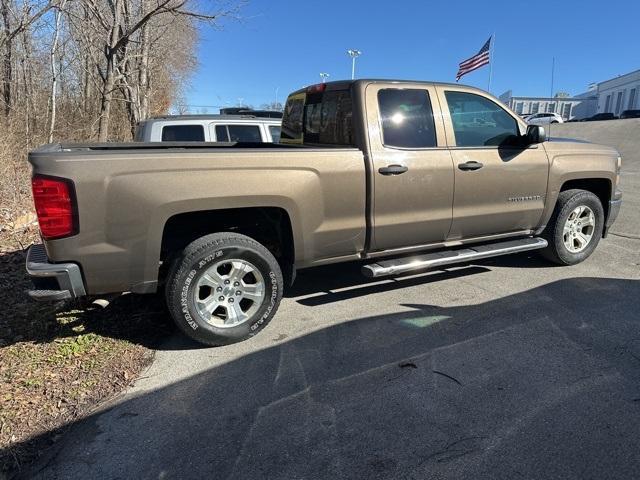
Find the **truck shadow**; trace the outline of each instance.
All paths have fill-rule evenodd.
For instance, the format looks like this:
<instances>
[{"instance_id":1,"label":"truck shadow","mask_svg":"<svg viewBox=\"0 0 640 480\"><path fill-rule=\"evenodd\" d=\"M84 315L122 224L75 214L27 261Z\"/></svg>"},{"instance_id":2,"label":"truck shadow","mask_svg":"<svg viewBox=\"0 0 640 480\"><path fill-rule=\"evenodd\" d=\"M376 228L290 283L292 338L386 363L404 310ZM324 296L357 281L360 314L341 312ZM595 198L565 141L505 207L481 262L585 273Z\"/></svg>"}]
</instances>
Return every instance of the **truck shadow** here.
<instances>
[{"instance_id":1,"label":"truck shadow","mask_svg":"<svg viewBox=\"0 0 640 480\"><path fill-rule=\"evenodd\" d=\"M0 347L18 342L31 341L41 343L61 338L77 336L79 331L128 341L156 349L190 349L203 347L179 335L170 342L164 340L177 332L166 309L162 295L112 295L106 308L91 303L93 298L55 304L34 302L24 292L30 288L30 282L24 270L25 251L17 251L0 256L0 293L5 307L4 314L0 321ZM366 295L385 292L433 282L479 274L490 270L490 265L539 268L550 265L535 255L514 255L507 257L490 259L472 264L461 264L451 268L387 278L367 279L360 272L361 263L351 263L321 267L300 271L293 286L285 291L285 298L295 298L300 305L313 307Z\"/></svg>"},{"instance_id":2,"label":"truck shadow","mask_svg":"<svg viewBox=\"0 0 640 480\"><path fill-rule=\"evenodd\" d=\"M285 292L285 296L291 298L310 296L296 300L299 304L307 306L318 306L334 302L346 300L364 295L394 290L417 285L474 275L490 271L491 266L515 268L562 268L533 253L490 258L473 262L454 265L435 270L413 272L405 275L368 279L361 274L360 269L363 263L359 262L344 264L331 265L300 271L293 286Z\"/></svg>"},{"instance_id":3,"label":"truck shadow","mask_svg":"<svg viewBox=\"0 0 640 480\"><path fill-rule=\"evenodd\" d=\"M23 478L332 478L586 478L633 478L640 467L640 321L640 281L606 278L571 278L477 305L443 308L427 304L403 305L403 312L355 319L249 352L198 374L158 388L146 388L102 413L78 422L37 467Z\"/></svg>"}]
</instances>

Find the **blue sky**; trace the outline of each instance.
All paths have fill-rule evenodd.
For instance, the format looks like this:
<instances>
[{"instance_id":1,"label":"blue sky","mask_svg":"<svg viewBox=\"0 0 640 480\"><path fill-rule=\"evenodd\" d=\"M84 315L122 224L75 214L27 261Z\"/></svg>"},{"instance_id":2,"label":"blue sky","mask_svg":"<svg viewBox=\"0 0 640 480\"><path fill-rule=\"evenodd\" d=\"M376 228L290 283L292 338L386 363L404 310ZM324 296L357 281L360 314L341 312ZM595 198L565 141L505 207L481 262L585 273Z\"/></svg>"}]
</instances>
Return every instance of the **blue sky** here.
<instances>
[{"instance_id":1,"label":"blue sky","mask_svg":"<svg viewBox=\"0 0 640 480\"><path fill-rule=\"evenodd\" d=\"M288 92L320 81L319 72L328 72L331 80L350 78L351 64L345 50L355 48L363 52L356 65L356 77L454 81L458 63L477 52L492 33L496 34L492 90L496 96L511 88L515 95L549 95L552 57L556 59L554 90L576 94L585 91L589 83L603 80L640 68L640 40L638 36L640 4L637 0L581 1L542 1L397 0L393 2L374 0L318 0L314 1L272 0L250 0L241 12L242 20L224 20L220 29L202 28L198 57L199 67L184 95L188 104L213 106L236 105L241 100L256 107L276 99L283 102ZM461 82L487 89L488 66L463 77Z\"/></svg>"}]
</instances>

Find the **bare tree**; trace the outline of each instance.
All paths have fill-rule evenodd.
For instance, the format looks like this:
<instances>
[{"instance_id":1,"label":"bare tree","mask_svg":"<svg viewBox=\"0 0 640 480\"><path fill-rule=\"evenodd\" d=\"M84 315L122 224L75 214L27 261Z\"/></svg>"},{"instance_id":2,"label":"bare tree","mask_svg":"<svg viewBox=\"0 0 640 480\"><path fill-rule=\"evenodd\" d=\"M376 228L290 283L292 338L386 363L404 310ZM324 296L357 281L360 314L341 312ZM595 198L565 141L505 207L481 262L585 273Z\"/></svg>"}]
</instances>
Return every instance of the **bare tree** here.
<instances>
[{"instance_id":1,"label":"bare tree","mask_svg":"<svg viewBox=\"0 0 640 480\"><path fill-rule=\"evenodd\" d=\"M100 76L102 81L98 139L105 142L108 138L110 115L115 91L122 82L127 94L127 101L134 104L129 110L132 124L148 113L143 105L149 101L145 99L149 92L136 90L142 85L145 90L148 86L148 64L149 40L147 26L155 19L161 17L186 17L199 22L215 23L218 18L224 15L229 15L229 11L209 13L198 9L198 5L193 0L168 0L142 1L138 9L130 0L109 0L107 9L96 0L82 0L97 30L102 32L102 50L104 54L104 61L99 67ZM128 51L131 41L139 42L142 46L142 56L134 61ZM135 88L131 85L132 70L137 73L136 77Z\"/></svg>"},{"instance_id":2,"label":"bare tree","mask_svg":"<svg viewBox=\"0 0 640 480\"><path fill-rule=\"evenodd\" d=\"M2 30L0 30L0 50L2 58L2 92L1 96L4 106L4 113L7 117L11 111L12 97L13 63L12 57L14 46L14 39L42 17L55 5L55 1L51 0L43 3L33 2L28 0L24 0L23 4L23 8L19 9L13 0L0 0L0 15L2 18Z\"/></svg>"},{"instance_id":3,"label":"bare tree","mask_svg":"<svg viewBox=\"0 0 640 480\"><path fill-rule=\"evenodd\" d=\"M56 58L57 54L60 31L60 25L62 12L67 0L63 0L58 7L56 7L53 37L50 53L51 83L51 90L49 104L50 119L49 126L48 142L52 144L56 120L57 104L57 95L59 68L59 65Z\"/></svg>"}]
</instances>

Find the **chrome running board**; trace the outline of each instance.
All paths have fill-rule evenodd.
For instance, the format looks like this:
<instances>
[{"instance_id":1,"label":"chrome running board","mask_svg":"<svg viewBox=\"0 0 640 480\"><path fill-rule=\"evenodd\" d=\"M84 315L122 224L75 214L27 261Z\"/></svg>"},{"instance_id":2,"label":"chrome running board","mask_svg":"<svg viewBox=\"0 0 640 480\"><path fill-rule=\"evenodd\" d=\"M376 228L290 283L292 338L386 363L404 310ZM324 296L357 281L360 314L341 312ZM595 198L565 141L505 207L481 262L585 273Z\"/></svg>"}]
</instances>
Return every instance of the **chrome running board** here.
<instances>
[{"instance_id":1,"label":"chrome running board","mask_svg":"<svg viewBox=\"0 0 640 480\"><path fill-rule=\"evenodd\" d=\"M536 237L479 245L457 250L447 250L416 256L385 260L373 264L362 266L362 274L370 278L401 274L411 271L427 269L504 255L545 248L549 243L544 239Z\"/></svg>"}]
</instances>

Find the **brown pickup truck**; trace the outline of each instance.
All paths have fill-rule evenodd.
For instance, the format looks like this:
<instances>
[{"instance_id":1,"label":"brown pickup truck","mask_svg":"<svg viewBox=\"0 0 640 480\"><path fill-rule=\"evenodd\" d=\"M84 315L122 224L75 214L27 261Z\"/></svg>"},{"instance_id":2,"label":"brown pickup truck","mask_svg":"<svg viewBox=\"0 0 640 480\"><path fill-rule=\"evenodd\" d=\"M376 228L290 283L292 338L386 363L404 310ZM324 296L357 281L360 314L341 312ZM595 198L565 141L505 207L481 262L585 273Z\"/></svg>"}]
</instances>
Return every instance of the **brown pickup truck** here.
<instances>
[{"instance_id":1,"label":"brown pickup truck","mask_svg":"<svg viewBox=\"0 0 640 480\"><path fill-rule=\"evenodd\" d=\"M361 261L363 273L372 278L536 249L553 262L570 265L587 259L618 214L622 196L618 190L621 159L616 149L584 142L547 139L543 127L527 125L491 95L477 89L451 84L380 80L356 80L316 85L290 94L285 107L280 144L180 143L44 145L28 156L33 168L33 193L44 245L31 247L26 266L36 285L29 295L38 300L56 300L117 292L154 293L163 290L174 320L187 335L204 344L219 345L245 339L261 331L276 313L284 287L293 281L297 269L338 262Z\"/></svg>"}]
</instances>

